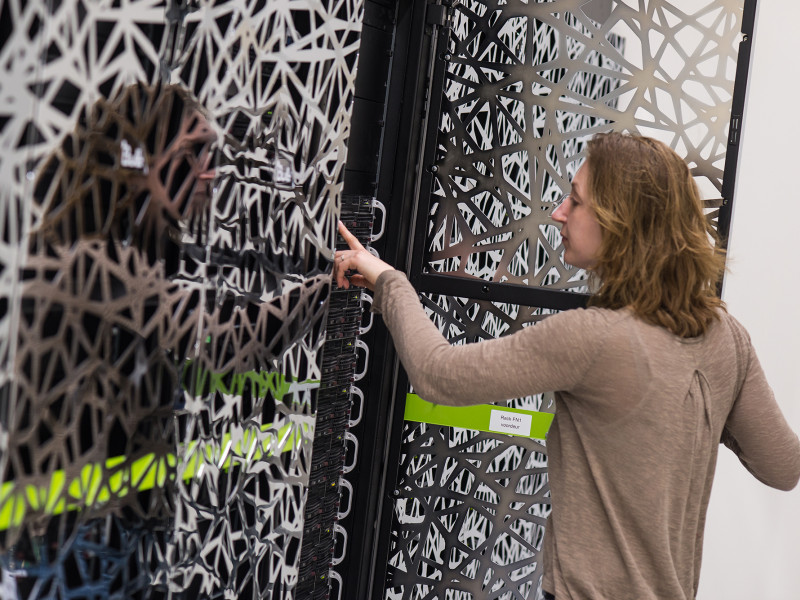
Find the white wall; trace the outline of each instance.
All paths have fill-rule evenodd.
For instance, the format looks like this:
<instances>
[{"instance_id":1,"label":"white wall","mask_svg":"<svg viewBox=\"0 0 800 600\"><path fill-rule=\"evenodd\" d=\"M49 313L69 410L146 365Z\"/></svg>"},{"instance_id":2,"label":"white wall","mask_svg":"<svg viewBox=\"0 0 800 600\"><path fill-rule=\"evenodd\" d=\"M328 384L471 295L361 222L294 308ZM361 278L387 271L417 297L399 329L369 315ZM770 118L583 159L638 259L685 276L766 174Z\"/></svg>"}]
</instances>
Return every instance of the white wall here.
<instances>
[{"instance_id":1,"label":"white wall","mask_svg":"<svg viewBox=\"0 0 800 600\"><path fill-rule=\"evenodd\" d=\"M800 270L800 68L800 34L800 3L775 0L760 0L754 39L728 263L729 267L723 295L731 312L748 328L760 359L784 413L796 432L800 432L800 286L797 275ZM749 475L730 452L722 448L708 515L704 560L697 600L800 600L800 488L788 493L768 488Z\"/></svg>"}]
</instances>

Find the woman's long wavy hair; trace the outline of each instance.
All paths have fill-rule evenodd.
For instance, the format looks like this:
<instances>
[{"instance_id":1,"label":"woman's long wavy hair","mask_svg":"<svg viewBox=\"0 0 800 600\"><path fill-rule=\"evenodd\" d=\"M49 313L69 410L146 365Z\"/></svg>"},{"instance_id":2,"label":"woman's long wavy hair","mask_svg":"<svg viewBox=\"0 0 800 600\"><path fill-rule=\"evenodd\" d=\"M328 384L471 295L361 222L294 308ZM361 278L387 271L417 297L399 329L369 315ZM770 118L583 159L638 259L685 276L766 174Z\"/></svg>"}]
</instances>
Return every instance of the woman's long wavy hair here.
<instances>
[{"instance_id":1,"label":"woman's long wavy hair","mask_svg":"<svg viewBox=\"0 0 800 600\"><path fill-rule=\"evenodd\" d=\"M595 135L588 145L589 181L597 218L602 230L602 241L597 262L592 270L599 278L599 289L591 298L590 305L615 309L629 307L645 321L664 327L683 338L694 337L704 333L725 306L717 294L717 285L724 271L725 255L716 232L705 216L697 187L686 163L664 143L645 137L616 133Z\"/></svg>"}]
</instances>

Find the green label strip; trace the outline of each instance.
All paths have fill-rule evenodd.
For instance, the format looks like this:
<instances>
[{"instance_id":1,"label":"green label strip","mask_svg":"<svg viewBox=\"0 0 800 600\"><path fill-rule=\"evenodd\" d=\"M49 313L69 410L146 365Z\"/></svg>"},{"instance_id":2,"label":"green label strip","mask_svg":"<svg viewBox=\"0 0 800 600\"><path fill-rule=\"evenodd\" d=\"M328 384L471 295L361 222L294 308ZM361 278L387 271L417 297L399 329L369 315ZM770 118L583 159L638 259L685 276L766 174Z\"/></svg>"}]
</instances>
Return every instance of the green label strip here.
<instances>
[{"instance_id":1,"label":"green label strip","mask_svg":"<svg viewBox=\"0 0 800 600\"><path fill-rule=\"evenodd\" d=\"M496 433L541 439L545 438L554 417L552 413L545 413L485 404L458 407L434 404L424 400L416 394L407 394L404 416L405 420Z\"/></svg>"}]
</instances>

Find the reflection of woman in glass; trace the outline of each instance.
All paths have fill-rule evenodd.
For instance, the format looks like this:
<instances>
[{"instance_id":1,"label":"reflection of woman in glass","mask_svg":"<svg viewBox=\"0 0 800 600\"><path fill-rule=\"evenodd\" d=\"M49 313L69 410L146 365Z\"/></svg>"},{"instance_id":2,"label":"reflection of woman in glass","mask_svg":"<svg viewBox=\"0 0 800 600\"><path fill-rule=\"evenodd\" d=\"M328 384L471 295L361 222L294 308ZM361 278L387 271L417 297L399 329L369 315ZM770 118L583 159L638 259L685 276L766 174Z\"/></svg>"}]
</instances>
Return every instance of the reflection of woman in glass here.
<instances>
[{"instance_id":1,"label":"reflection of woman in glass","mask_svg":"<svg viewBox=\"0 0 800 600\"><path fill-rule=\"evenodd\" d=\"M202 314L202 282L194 262L182 255L186 246L201 247L206 240L213 180L212 147L218 136L187 91L177 86L148 87L139 84L124 88L114 100L101 99L81 114L76 128L41 168L34 190L34 226L25 274L18 347L14 422L9 423L8 467L3 480L47 488L54 472L62 472L66 482L76 481L86 467L101 469L104 487L115 475L125 480L124 470L142 456L174 456L176 451L174 408L182 399L178 373L196 340ZM173 475L159 474L160 484L141 494L127 484L108 487L113 493L100 505L81 507L91 496L69 499L79 507L56 518L30 511L11 563L41 557L103 562L119 552L119 569L130 569L127 557L148 550L135 545L150 545L165 532L174 503ZM59 575L57 564L49 575L39 567L33 575L41 581L53 576L54 585L76 586L75 568ZM112 539L122 546L104 556L95 553ZM28 536L31 526L41 532L41 549ZM64 520L88 521L80 528L64 527ZM94 518L110 514L108 521Z\"/></svg>"},{"instance_id":2,"label":"reflection of woman in glass","mask_svg":"<svg viewBox=\"0 0 800 600\"><path fill-rule=\"evenodd\" d=\"M185 90L177 86L151 88L136 84L125 89L121 97L114 101L100 100L80 119L77 130L68 137L43 170L37 182L35 199L42 213L38 229L40 236L51 243L72 244L79 240L108 239L134 245L147 255L151 265L161 259L170 259L175 246L169 241L180 242L180 227L188 225L195 235L203 235L199 220L207 211L214 174L210 149L217 136L204 116Z\"/></svg>"},{"instance_id":3,"label":"reflection of woman in glass","mask_svg":"<svg viewBox=\"0 0 800 600\"><path fill-rule=\"evenodd\" d=\"M76 503L81 509L55 518L29 508L16 550L25 558L49 555L49 560L102 560L90 550L114 542L115 567L133 587L178 576L176 565L205 572L204 585L228 587L243 571L222 574L206 567L208 556L229 552L220 539L209 540L221 518L229 526L272 491L262 480L246 492L243 478L264 478L261 463L224 474L241 502L217 503L221 467L200 468L189 484L173 486L178 468L246 427L264 440L273 434L265 428L282 420L275 416L311 412L310 402L281 403L263 390L244 389L239 393L208 392L209 372L223 380L241 372L280 373L305 379L312 370L306 353L320 341L330 281L322 255L309 251L297 210L282 209L284 199L243 160L225 173L215 198L214 220L211 224L212 148L218 136L192 97L181 87L133 85L112 99L101 99L81 114L76 128L44 164L34 185L34 226L24 278L23 321L19 326L15 400L5 481L46 487L57 470L70 482L92 465L101 467L104 486L143 456L168 457L169 477L140 494L133 485L113 491L110 499L92 503L87 493ZM32 549L31 530L43 531L47 549ZM281 452L252 461L274 461L280 481ZM54 564L47 575L31 573L29 579L50 577L62 586ZM113 586L114 576L104 572L103 579ZM91 525L64 525L75 519ZM279 440L291 448L291 436ZM294 229L281 224L291 218ZM268 531L269 520L257 525Z\"/></svg>"},{"instance_id":4,"label":"reflection of woman in glass","mask_svg":"<svg viewBox=\"0 0 800 600\"><path fill-rule=\"evenodd\" d=\"M571 190L552 217L561 226L566 261L595 273L600 283L588 309L562 312L508 337L477 344L450 346L427 317L406 277L365 250L345 228L339 227L351 249L337 253L334 272L339 286L364 285L376 289L374 307L383 314L416 393L435 403L461 405L495 401L555 390L557 413L547 440L549 473L553 509L545 536L543 589L546 598L638 600L693 599L697 591L705 518L720 440L726 444L758 479L778 489L793 489L800 477L800 442L781 414L744 328L726 313L714 290L724 265L703 212L696 186L685 163L664 144L645 138L614 133L596 136L588 145L588 159L573 179Z\"/></svg>"}]
</instances>

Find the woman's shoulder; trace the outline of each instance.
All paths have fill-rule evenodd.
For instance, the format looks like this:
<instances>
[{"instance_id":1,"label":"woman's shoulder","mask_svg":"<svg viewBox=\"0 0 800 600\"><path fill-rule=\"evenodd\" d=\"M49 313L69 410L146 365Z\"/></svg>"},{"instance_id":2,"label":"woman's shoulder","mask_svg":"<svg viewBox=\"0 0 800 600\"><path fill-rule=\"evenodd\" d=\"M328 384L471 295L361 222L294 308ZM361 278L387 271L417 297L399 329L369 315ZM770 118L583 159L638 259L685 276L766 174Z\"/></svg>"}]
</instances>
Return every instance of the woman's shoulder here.
<instances>
[{"instance_id":1,"label":"woman's shoulder","mask_svg":"<svg viewBox=\"0 0 800 600\"><path fill-rule=\"evenodd\" d=\"M711 334L717 333L716 338L717 343L726 345L730 347L735 348L737 361L748 362L752 353L752 344L750 335L745 326L737 319L732 315L723 309L719 309L719 318L712 329Z\"/></svg>"},{"instance_id":2,"label":"woman's shoulder","mask_svg":"<svg viewBox=\"0 0 800 600\"><path fill-rule=\"evenodd\" d=\"M560 317L574 324L589 327L613 326L618 327L627 326L644 329L651 329L655 332L659 332L665 335L674 336L669 330L662 326L650 323L640 317L630 308L614 309L598 307L589 307L561 312ZM708 331L721 330L727 332L748 343L751 340L746 328L732 315L723 308L718 308L717 313L718 317L711 325ZM690 340L697 340L697 338L690 338ZM708 336L699 336L700 339Z\"/></svg>"},{"instance_id":3,"label":"woman's shoulder","mask_svg":"<svg viewBox=\"0 0 800 600\"><path fill-rule=\"evenodd\" d=\"M597 307L589 307L572 309L552 315L548 320L559 321L577 327L582 327L594 329L599 328L604 328L616 326L636 318L631 310L627 309L612 309Z\"/></svg>"},{"instance_id":4,"label":"woman's shoulder","mask_svg":"<svg viewBox=\"0 0 800 600\"><path fill-rule=\"evenodd\" d=\"M610 339L619 336L628 336L630 327L627 325L636 319L631 311L624 309L619 310L596 307L569 309L555 314L543 320L542 324L554 334L567 337L573 341L579 341L583 344L589 345L604 344Z\"/></svg>"},{"instance_id":5,"label":"woman's shoulder","mask_svg":"<svg viewBox=\"0 0 800 600\"><path fill-rule=\"evenodd\" d=\"M743 338L749 343L750 339L750 335L745 327L738 319L723 308L719 308L717 311L719 316L718 322L722 325L726 326L735 336Z\"/></svg>"}]
</instances>

